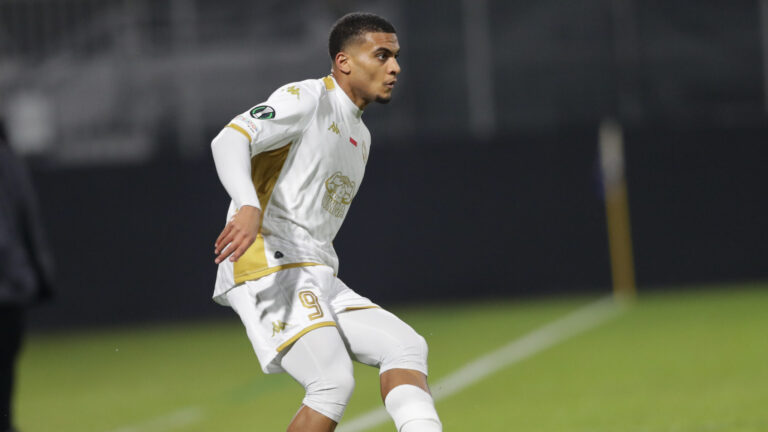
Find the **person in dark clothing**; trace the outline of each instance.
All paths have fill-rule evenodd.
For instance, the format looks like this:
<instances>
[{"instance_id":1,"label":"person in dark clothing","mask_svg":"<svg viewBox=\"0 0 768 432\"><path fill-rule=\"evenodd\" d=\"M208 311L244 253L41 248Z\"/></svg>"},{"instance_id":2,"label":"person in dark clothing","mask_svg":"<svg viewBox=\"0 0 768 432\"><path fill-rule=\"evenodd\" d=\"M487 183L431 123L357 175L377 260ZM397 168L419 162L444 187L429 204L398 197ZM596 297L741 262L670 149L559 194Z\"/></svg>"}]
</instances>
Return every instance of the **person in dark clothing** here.
<instances>
[{"instance_id":1,"label":"person in dark clothing","mask_svg":"<svg viewBox=\"0 0 768 432\"><path fill-rule=\"evenodd\" d=\"M0 118L0 432L13 431L12 416L12 398L15 364L23 339L25 309L50 297L52 290L52 276L53 270L52 257L45 238L37 202L29 174L23 162L9 146L3 125Z\"/></svg>"}]
</instances>

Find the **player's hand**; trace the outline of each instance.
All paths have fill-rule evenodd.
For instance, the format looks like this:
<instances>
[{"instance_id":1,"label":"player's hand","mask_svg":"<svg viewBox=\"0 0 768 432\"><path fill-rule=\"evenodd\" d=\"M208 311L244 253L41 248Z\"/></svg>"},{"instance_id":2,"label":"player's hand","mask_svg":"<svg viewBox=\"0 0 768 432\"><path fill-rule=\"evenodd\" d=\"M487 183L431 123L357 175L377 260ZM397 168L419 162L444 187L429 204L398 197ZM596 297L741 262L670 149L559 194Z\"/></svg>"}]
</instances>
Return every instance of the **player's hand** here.
<instances>
[{"instance_id":1,"label":"player's hand","mask_svg":"<svg viewBox=\"0 0 768 432\"><path fill-rule=\"evenodd\" d=\"M230 261L234 262L239 259L256 239L260 229L261 221L261 212L258 208L246 205L241 207L235 214L227 224L215 242L215 263L218 264L229 257Z\"/></svg>"}]
</instances>

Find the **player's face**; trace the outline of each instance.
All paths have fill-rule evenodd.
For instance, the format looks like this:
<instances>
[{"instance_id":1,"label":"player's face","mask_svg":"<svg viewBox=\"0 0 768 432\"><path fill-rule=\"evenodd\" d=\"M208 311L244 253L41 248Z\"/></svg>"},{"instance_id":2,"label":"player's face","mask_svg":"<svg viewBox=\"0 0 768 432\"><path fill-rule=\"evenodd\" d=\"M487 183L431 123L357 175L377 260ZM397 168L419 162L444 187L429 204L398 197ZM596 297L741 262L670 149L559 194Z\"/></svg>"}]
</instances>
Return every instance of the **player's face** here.
<instances>
[{"instance_id":1,"label":"player's face","mask_svg":"<svg viewBox=\"0 0 768 432\"><path fill-rule=\"evenodd\" d=\"M351 60L350 83L356 94L366 105L371 102L388 103L392 96L392 92L397 80L397 76L401 70L397 58L401 50L395 33L366 33L360 42L354 44L347 50Z\"/></svg>"}]
</instances>

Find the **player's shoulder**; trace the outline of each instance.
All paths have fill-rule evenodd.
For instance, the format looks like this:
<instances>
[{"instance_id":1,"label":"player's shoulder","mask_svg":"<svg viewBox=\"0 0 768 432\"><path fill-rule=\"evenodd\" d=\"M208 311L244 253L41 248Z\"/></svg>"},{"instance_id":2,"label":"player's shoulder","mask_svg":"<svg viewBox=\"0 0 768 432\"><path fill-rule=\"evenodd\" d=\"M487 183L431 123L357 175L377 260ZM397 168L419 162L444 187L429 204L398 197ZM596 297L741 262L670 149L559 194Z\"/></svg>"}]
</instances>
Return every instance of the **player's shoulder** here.
<instances>
[{"instance_id":1,"label":"player's shoulder","mask_svg":"<svg viewBox=\"0 0 768 432\"><path fill-rule=\"evenodd\" d=\"M323 94L325 87L322 79L308 79L301 81L291 82L283 85L273 92L270 98L285 98L294 100L298 102L317 102Z\"/></svg>"}]
</instances>

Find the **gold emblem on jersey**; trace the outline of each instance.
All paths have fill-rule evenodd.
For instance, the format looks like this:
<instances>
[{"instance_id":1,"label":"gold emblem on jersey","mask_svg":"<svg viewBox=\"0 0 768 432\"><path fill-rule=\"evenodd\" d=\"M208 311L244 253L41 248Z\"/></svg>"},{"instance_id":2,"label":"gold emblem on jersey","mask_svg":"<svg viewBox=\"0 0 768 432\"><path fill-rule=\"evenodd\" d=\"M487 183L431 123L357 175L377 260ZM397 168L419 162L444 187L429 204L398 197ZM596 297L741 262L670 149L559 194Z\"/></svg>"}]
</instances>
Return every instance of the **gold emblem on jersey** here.
<instances>
[{"instance_id":1,"label":"gold emblem on jersey","mask_svg":"<svg viewBox=\"0 0 768 432\"><path fill-rule=\"evenodd\" d=\"M278 320L273 322L273 332L272 337L284 330L288 324L285 322Z\"/></svg>"},{"instance_id":2,"label":"gold emblem on jersey","mask_svg":"<svg viewBox=\"0 0 768 432\"><path fill-rule=\"evenodd\" d=\"M295 86L291 86L286 88L286 91L291 94L296 96L298 100L299 98L300 100L300 88L298 88Z\"/></svg>"},{"instance_id":3,"label":"gold emblem on jersey","mask_svg":"<svg viewBox=\"0 0 768 432\"><path fill-rule=\"evenodd\" d=\"M328 129L329 130L338 135L340 135L340 131L338 127L335 122L332 122Z\"/></svg>"},{"instance_id":4,"label":"gold emblem on jersey","mask_svg":"<svg viewBox=\"0 0 768 432\"><path fill-rule=\"evenodd\" d=\"M350 204L352 200L354 191L355 183L345 176L340 172L336 172L325 181L326 192L322 201L322 207L331 214L336 217L343 218L347 208Z\"/></svg>"}]
</instances>

